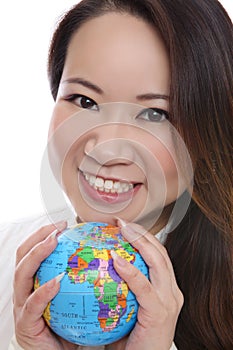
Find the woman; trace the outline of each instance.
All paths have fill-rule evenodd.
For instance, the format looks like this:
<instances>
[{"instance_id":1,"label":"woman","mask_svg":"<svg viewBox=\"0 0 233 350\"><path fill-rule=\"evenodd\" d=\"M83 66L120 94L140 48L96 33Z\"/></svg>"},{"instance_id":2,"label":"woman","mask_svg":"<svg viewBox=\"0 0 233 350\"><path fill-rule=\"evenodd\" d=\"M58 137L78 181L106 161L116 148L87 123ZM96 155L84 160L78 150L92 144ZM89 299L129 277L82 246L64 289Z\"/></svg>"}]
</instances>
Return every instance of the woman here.
<instances>
[{"instance_id":1,"label":"woman","mask_svg":"<svg viewBox=\"0 0 233 350\"><path fill-rule=\"evenodd\" d=\"M233 35L232 24L225 11L217 1L201 0L176 1L142 0L84 0L64 16L57 28L51 44L48 70L52 94L56 102L50 129L49 147L53 169L81 221L101 220L121 226L124 235L140 252L150 268L150 281L146 280L136 269L113 254L115 268L136 295L139 303L138 322L129 337L107 346L106 349L170 349L173 339L178 349L232 349L233 344L232 275L232 180L232 127L230 122L233 114L233 51L232 47ZM32 293L33 276L43 259L51 253L57 244L56 235L66 227L64 222L52 235L53 225L43 227L22 244L17 253L14 292L16 336L19 344L25 349L77 349L77 345L71 344L51 333L43 321L42 314L47 304L59 290L59 278L52 280ZM187 159L177 151L172 128L176 128L184 141L191 159L194 170L192 198L187 211L169 231L168 222L176 203L191 191L190 170L186 171ZM115 208L114 214L105 208L114 206L114 182L127 184L125 197L118 191L119 205L128 200L128 208ZM116 107L123 106L124 115L133 112L137 124L124 120ZM73 129L73 120L82 129L77 139L66 139ZM165 227L165 249L155 236ZM121 117L102 125L105 116L113 114ZM62 134L69 145L61 150ZM93 127L91 117L99 119ZM87 120L87 127L82 126L83 120ZM148 127L153 129L152 135L148 133ZM135 153L140 156L134 162Z\"/></svg>"}]
</instances>

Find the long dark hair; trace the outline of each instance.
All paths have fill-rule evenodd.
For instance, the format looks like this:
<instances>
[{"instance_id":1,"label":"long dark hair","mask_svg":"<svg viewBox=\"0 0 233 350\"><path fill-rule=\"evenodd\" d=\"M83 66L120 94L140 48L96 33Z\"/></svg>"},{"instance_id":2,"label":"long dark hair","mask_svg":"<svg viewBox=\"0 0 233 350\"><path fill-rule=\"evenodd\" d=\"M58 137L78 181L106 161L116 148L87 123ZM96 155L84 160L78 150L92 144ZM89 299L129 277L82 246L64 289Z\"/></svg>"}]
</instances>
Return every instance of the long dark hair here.
<instances>
[{"instance_id":1,"label":"long dark hair","mask_svg":"<svg viewBox=\"0 0 233 350\"><path fill-rule=\"evenodd\" d=\"M110 11L125 12L144 19L159 31L167 48L171 65L171 78L170 107L171 121L182 136L187 146L195 169L193 193L191 203L185 217L177 228L169 234L165 244L173 264L179 286L184 294L185 302L177 323L175 342L179 350L197 349L220 350L233 350L233 292L232 253L233 249L232 228L232 167L233 73L233 30L232 23L226 12L217 0L84 0L64 15L56 29L51 43L48 66L48 74L53 97L56 98L66 56L68 46L72 36L81 25L90 19Z\"/></svg>"}]
</instances>

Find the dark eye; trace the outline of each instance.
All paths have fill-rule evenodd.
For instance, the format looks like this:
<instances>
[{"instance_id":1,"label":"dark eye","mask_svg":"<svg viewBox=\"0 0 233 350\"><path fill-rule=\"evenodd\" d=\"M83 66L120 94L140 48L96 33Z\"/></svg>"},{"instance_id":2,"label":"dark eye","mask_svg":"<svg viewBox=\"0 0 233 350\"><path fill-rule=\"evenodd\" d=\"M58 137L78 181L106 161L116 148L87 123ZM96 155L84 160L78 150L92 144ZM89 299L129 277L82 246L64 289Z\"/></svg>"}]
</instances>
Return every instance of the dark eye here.
<instances>
[{"instance_id":1,"label":"dark eye","mask_svg":"<svg viewBox=\"0 0 233 350\"><path fill-rule=\"evenodd\" d=\"M142 119L147 121L156 122L161 122L169 119L169 115L168 112L158 108L145 108L147 109L143 109L137 116L138 119Z\"/></svg>"},{"instance_id":2,"label":"dark eye","mask_svg":"<svg viewBox=\"0 0 233 350\"><path fill-rule=\"evenodd\" d=\"M89 109L98 111L99 110L98 106L96 102L90 98L86 96L78 94L74 94L67 97L66 100L70 101L74 103L78 106L84 109Z\"/></svg>"}]
</instances>

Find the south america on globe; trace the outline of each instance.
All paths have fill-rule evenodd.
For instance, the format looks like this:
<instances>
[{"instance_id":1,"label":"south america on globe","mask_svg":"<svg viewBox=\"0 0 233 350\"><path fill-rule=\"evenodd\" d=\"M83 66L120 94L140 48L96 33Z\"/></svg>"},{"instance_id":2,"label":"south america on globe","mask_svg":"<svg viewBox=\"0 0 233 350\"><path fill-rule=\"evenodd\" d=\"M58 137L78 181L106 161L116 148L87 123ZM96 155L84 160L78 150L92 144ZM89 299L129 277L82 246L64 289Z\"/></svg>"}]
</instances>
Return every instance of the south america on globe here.
<instances>
[{"instance_id":1,"label":"south america on globe","mask_svg":"<svg viewBox=\"0 0 233 350\"><path fill-rule=\"evenodd\" d=\"M122 237L119 227L97 222L81 223L74 227L66 229L58 239L58 245L51 255L43 261L35 276L34 287L36 289L61 273L66 272L61 282L60 289L58 293L47 306L44 312L44 318L49 327L57 334L68 341L79 345L90 346L106 345L114 342L122 338L130 332L136 323L137 318L138 304L134 294L129 289L125 281L118 275L113 266L113 260L111 254L111 249L135 266L148 277L148 269L143 259L137 250Z\"/></svg>"}]
</instances>

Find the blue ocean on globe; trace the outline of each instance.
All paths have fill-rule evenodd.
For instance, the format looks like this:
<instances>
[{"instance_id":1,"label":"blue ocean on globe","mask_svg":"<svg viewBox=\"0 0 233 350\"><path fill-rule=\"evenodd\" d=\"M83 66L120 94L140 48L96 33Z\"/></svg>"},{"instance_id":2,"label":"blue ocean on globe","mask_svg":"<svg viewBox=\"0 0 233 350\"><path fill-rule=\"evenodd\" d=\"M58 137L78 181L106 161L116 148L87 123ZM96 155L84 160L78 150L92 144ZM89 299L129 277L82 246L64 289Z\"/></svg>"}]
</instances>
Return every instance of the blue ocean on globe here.
<instances>
[{"instance_id":1,"label":"blue ocean on globe","mask_svg":"<svg viewBox=\"0 0 233 350\"><path fill-rule=\"evenodd\" d=\"M113 266L113 260L110 253L112 249L120 256L136 266L140 271L148 277L148 268L138 251L123 238L119 227L112 226L105 223L91 222L79 224L74 227L66 229L58 239L58 245L51 255L43 261L35 277L34 287L37 288L61 273L66 272L61 282L60 290L53 300L48 304L44 312L44 318L50 328L57 334L68 341L79 345L90 346L106 345L114 342L122 338L130 332L136 323L137 318L138 304L134 294L129 289L126 283L116 272Z\"/></svg>"}]
</instances>

